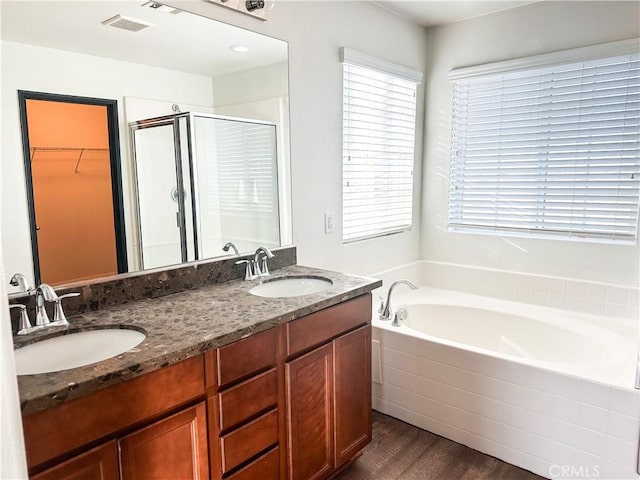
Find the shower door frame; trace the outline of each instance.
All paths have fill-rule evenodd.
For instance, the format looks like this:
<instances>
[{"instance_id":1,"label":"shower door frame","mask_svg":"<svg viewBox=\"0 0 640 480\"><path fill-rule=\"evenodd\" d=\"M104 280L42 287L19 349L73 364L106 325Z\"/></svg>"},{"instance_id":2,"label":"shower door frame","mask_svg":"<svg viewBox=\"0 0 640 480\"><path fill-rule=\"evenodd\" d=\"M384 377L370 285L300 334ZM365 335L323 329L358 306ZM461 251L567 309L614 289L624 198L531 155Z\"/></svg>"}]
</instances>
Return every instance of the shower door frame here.
<instances>
[{"instance_id":1,"label":"shower door frame","mask_svg":"<svg viewBox=\"0 0 640 480\"><path fill-rule=\"evenodd\" d=\"M193 124L196 117L270 126L274 128L275 142L274 146L275 172L275 184L277 193L278 217L278 235L279 243L282 244L282 208L280 196L280 163L277 138L278 132L278 126L275 122L261 120L197 112L183 112L174 114L135 121L129 123L129 129L133 166L133 172L137 220L137 228L139 243L140 269L144 269L144 259L140 215L140 204L135 141L135 132L141 129L172 125L174 136L174 157L176 168L176 179L182 185L178 190L178 197L180 216L181 254L183 263L201 260L203 248L199 240L201 236L201 222L198 198L198 174L193 152L196 142ZM187 145L191 201L192 223L193 227L194 259L187 259L186 221L184 214L184 191L182 167L182 139L179 122L183 117L186 121L186 141Z\"/></svg>"},{"instance_id":2,"label":"shower door frame","mask_svg":"<svg viewBox=\"0 0 640 480\"><path fill-rule=\"evenodd\" d=\"M164 126L172 126L173 132L175 170L176 174L178 213L179 220L181 261L183 263L200 260L199 246L199 228L198 206L196 201L197 189L196 173L193 164L191 115L187 113L179 113L177 114L131 122L129 126L130 138L133 166L133 172L137 220L138 246L140 261L139 269L144 270L144 248L142 240L142 225L141 221L138 171L135 132L139 130ZM185 202L185 189L182 162L182 138L180 130L180 118L186 118L187 156L190 173L189 178L189 190L191 198L191 209L192 215L194 259L188 259L188 253Z\"/></svg>"}]
</instances>

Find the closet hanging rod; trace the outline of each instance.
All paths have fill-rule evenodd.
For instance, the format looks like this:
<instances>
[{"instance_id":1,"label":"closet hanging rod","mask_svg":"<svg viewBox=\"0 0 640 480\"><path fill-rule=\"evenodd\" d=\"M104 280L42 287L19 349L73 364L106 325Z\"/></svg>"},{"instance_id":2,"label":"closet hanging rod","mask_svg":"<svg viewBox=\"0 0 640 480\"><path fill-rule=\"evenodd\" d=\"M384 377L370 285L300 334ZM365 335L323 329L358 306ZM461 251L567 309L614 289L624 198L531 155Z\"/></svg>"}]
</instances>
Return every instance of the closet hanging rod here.
<instances>
[{"instance_id":1,"label":"closet hanging rod","mask_svg":"<svg viewBox=\"0 0 640 480\"><path fill-rule=\"evenodd\" d=\"M79 174L78 169L79 165L85 151L86 152L108 152L109 148L78 147L32 147L31 150L30 161L33 162L36 152L80 152L75 166L74 172Z\"/></svg>"}]
</instances>

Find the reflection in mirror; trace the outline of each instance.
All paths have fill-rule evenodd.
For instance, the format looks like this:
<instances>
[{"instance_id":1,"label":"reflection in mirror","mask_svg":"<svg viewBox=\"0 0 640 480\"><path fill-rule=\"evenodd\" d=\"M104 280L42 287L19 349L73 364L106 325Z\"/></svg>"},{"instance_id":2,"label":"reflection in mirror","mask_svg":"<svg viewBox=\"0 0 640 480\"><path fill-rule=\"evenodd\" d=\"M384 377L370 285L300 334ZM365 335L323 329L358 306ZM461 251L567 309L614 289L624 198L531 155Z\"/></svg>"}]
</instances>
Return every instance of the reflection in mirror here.
<instances>
[{"instance_id":1,"label":"reflection in mirror","mask_svg":"<svg viewBox=\"0 0 640 480\"><path fill-rule=\"evenodd\" d=\"M276 149L276 124L196 113L184 113L155 119L142 120L131 124L135 169L137 184L136 199L139 231L138 248L140 268L147 269L219 255L220 248L230 241L241 251L253 251L259 246L275 247L280 245Z\"/></svg>"},{"instance_id":2,"label":"reflection in mirror","mask_svg":"<svg viewBox=\"0 0 640 480\"><path fill-rule=\"evenodd\" d=\"M221 248L230 241L242 251L251 251L261 244L269 247L291 243L287 43L179 10L166 12L133 2L28 2L0 1L2 48L2 246L8 275L22 271L31 283L46 282L58 285L74 281L230 254ZM32 114L27 112L21 129L18 94L20 90L94 99L113 103L115 131L106 142L82 139L77 128L61 128L64 134L45 143L20 141ZM56 233L67 233L47 243L37 229L47 222L37 204L61 211L65 226ZM57 203L40 199L40 192L57 188L47 181L68 170L70 177ZM102 23L118 14L152 25L134 32ZM108 242L92 239L99 234L111 236L109 249L117 251L104 256L97 247ZM88 221L76 222L73 207L82 202ZM64 124L61 113L42 120L47 125ZM118 168L105 169L115 150L119 152ZM85 190L94 200L78 200L68 194ZM228 48L233 45L247 46L249 51L241 54ZM44 266L53 262L61 275L49 273ZM72 246L79 237L83 252ZM33 170L38 169L39 180L32 179ZM154 128L139 128L146 123L154 123ZM159 117L170 122L156 125ZM110 259L99 266L101 257Z\"/></svg>"}]
</instances>

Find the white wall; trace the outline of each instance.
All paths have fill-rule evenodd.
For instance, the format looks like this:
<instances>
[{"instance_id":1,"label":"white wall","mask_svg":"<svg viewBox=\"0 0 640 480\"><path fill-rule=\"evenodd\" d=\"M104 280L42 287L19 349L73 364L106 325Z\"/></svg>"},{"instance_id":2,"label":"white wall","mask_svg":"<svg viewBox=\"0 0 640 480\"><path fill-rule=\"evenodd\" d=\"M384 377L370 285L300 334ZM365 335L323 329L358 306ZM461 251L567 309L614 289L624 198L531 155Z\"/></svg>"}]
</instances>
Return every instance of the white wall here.
<instances>
[{"instance_id":1,"label":"white wall","mask_svg":"<svg viewBox=\"0 0 640 480\"><path fill-rule=\"evenodd\" d=\"M127 167L129 155L128 129L123 100L125 96L131 96L164 101L171 103L213 106L211 77L196 75L104 58L16 43L3 41L2 46L2 148L2 170L0 178L2 185L2 247L6 261L5 267L9 275L19 271L28 276L33 285L29 230L20 129L17 89L111 99L118 99L120 146L123 163L123 186L126 210L131 208L130 200L132 193ZM130 223L125 226L128 232L134 231ZM134 242L128 242L129 250ZM165 113L172 114L169 108ZM129 220L134 216L127 215Z\"/></svg>"},{"instance_id":2,"label":"white wall","mask_svg":"<svg viewBox=\"0 0 640 480\"><path fill-rule=\"evenodd\" d=\"M325 2L306 1L302 2L277 0L268 21L264 22L220 6L203 2L173 0L168 2L174 6L284 40L289 43L290 116L293 223L293 242L298 248L298 263L351 272L366 274L418 259L420 232L419 191L421 168L419 159L414 174L415 196L414 227L412 231L343 246L341 233L342 187L342 69L339 59L339 47L346 46L424 72L426 56L425 30L393 15L368 2L335 1ZM324 211L335 214L336 231L332 234L324 234ZM418 132L422 131L424 101L422 85L418 97ZM417 134L417 159L421 158L422 135Z\"/></svg>"},{"instance_id":3,"label":"white wall","mask_svg":"<svg viewBox=\"0 0 640 480\"><path fill-rule=\"evenodd\" d=\"M423 189L422 256L425 260L463 264L529 273L607 282L630 286L637 285L640 256L640 246L614 246L602 244L533 239L522 239L447 233L448 184L451 113L451 87L446 76L450 69L636 37L640 36L640 2L551 2L537 3L445 26L430 28L427 33L428 59L426 87L427 105L425 147L425 164Z\"/></svg>"},{"instance_id":4,"label":"white wall","mask_svg":"<svg viewBox=\"0 0 640 480\"><path fill-rule=\"evenodd\" d=\"M13 343L10 325L11 325L6 292L6 277L4 272L2 251L0 253L0 479L27 479L27 470L20 411L17 381L13 351Z\"/></svg>"}]
</instances>

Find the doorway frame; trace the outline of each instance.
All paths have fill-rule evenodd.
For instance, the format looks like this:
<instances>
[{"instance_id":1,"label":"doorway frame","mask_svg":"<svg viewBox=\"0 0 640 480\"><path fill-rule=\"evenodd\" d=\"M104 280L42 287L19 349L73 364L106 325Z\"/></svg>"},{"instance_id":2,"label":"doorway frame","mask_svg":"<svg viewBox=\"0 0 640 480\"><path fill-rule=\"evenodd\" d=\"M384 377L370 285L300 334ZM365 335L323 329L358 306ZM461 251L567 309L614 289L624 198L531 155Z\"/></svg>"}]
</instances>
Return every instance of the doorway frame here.
<instances>
[{"instance_id":1,"label":"doorway frame","mask_svg":"<svg viewBox=\"0 0 640 480\"><path fill-rule=\"evenodd\" d=\"M34 197L27 115L27 100L36 100L107 107L107 118L112 197L114 216L114 226L116 249L117 274L128 272L122 179L117 100L22 90L18 90L18 96L19 110L27 197L34 276L36 285L41 284L41 279Z\"/></svg>"}]
</instances>

